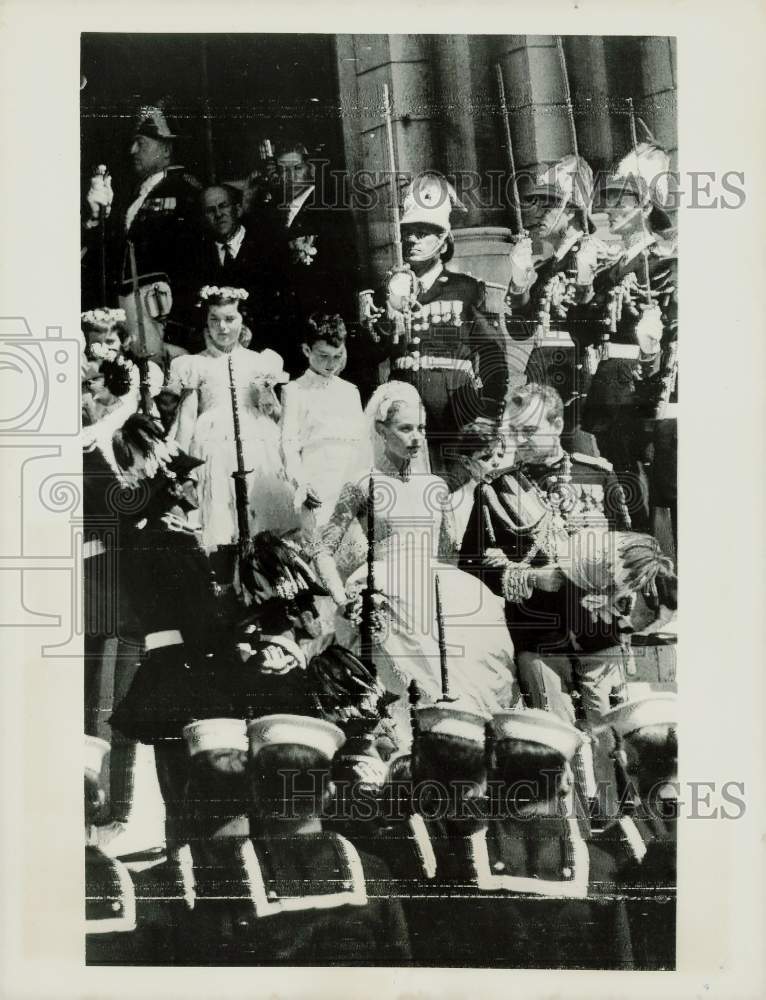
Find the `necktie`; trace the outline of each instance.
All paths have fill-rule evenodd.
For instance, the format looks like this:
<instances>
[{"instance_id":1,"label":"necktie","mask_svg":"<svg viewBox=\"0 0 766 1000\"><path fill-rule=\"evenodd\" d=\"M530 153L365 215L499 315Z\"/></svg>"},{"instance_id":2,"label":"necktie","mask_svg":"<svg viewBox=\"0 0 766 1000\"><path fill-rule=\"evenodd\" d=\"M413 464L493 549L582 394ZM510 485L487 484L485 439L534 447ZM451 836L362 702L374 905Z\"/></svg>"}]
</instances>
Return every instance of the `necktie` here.
<instances>
[{"instance_id":1,"label":"necktie","mask_svg":"<svg viewBox=\"0 0 766 1000\"><path fill-rule=\"evenodd\" d=\"M225 243L223 250L223 266L224 268L232 264L235 258L228 243Z\"/></svg>"}]
</instances>

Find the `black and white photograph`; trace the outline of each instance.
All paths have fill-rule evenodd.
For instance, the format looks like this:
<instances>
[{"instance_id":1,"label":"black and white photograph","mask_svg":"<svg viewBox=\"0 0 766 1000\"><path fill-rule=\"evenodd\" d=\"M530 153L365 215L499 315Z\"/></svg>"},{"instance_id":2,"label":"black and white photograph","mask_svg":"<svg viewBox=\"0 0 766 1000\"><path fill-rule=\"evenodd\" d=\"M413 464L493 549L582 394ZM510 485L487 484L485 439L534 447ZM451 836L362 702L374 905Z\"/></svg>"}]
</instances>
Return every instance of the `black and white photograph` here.
<instances>
[{"instance_id":1,"label":"black and white photograph","mask_svg":"<svg viewBox=\"0 0 766 1000\"><path fill-rule=\"evenodd\" d=\"M94 965L379 966L673 970L675 961L678 714L676 703L678 295L676 42L664 36L83 33L81 40L81 331L85 650L84 672L86 960Z\"/></svg>"},{"instance_id":2,"label":"black and white photograph","mask_svg":"<svg viewBox=\"0 0 766 1000\"><path fill-rule=\"evenodd\" d=\"M608 0L488 1L470 8L456 0L178 3L6 0L0 18L0 170L4 192L0 286L0 747L0 994L16 1000L460 1000L466 998L755 1000L764 994L764 677L760 656L766 546L762 306L766 64L761 53L766 11L753 0L608 5Z\"/></svg>"}]
</instances>

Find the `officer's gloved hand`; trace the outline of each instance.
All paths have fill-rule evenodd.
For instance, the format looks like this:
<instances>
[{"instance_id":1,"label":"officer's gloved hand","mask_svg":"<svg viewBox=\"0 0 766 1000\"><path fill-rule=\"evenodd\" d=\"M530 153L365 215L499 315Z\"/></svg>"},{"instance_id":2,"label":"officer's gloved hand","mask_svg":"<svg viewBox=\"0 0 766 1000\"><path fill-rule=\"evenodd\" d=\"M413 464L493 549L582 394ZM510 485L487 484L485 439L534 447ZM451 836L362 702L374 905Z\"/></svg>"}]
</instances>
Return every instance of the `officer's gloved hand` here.
<instances>
[{"instance_id":1,"label":"officer's gloved hand","mask_svg":"<svg viewBox=\"0 0 766 1000\"><path fill-rule=\"evenodd\" d=\"M653 305L644 308L635 329L636 337L642 354L648 357L654 356L660 350L663 328L661 312L659 306Z\"/></svg>"},{"instance_id":2,"label":"officer's gloved hand","mask_svg":"<svg viewBox=\"0 0 766 1000\"><path fill-rule=\"evenodd\" d=\"M559 566L550 566L537 568L531 571L532 575L531 582L535 589L547 592L557 592L561 587L565 580L564 574Z\"/></svg>"},{"instance_id":3,"label":"officer's gloved hand","mask_svg":"<svg viewBox=\"0 0 766 1000\"><path fill-rule=\"evenodd\" d=\"M386 299L389 312L402 313L410 312L416 306L418 285L416 277L408 267L394 268L389 275L386 292Z\"/></svg>"},{"instance_id":4,"label":"officer's gloved hand","mask_svg":"<svg viewBox=\"0 0 766 1000\"><path fill-rule=\"evenodd\" d=\"M515 244L509 256L510 270L509 292L513 294L525 294L535 282L537 277L532 258L532 240L526 236Z\"/></svg>"},{"instance_id":5,"label":"officer's gloved hand","mask_svg":"<svg viewBox=\"0 0 766 1000\"><path fill-rule=\"evenodd\" d=\"M577 273L576 282L579 293L578 298L582 301L585 296L592 288L595 276L601 265L607 258L606 245L594 237L584 237L580 244L580 248L576 256Z\"/></svg>"}]
</instances>

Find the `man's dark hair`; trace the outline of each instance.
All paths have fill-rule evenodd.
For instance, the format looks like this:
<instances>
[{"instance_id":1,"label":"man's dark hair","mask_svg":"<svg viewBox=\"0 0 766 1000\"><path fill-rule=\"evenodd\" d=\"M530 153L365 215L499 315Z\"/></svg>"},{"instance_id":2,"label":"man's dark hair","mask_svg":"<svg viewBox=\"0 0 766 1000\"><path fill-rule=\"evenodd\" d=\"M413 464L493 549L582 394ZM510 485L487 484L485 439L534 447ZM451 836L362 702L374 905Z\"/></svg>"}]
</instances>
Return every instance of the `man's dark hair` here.
<instances>
[{"instance_id":1,"label":"man's dark hair","mask_svg":"<svg viewBox=\"0 0 766 1000\"><path fill-rule=\"evenodd\" d=\"M238 770L226 770L216 766L208 752L201 752L190 759L186 798L190 821L194 823L197 836L209 835L230 819L245 813L249 810L249 798L247 792L247 782L245 774Z\"/></svg>"},{"instance_id":2,"label":"man's dark hair","mask_svg":"<svg viewBox=\"0 0 766 1000\"><path fill-rule=\"evenodd\" d=\"M467 794L483 785L486 775L485 751L482 744L451 735L426 733L418 736L413 745L411 759L415 811L427 816L441 815L446 819L471 819L471 814L463 809Z\"/></svg>"},{"instance_id":3,"label":"man's dark hair","mask_svg":"<svg viewBox=\"0 0 766 1000\"><path fill-rule=\"evenodd\" d=\"M493 748L494 761L490 777L491 781L496 785L495 794L500 795L504 804L513 807L519 807L536 802L543 803L552 801L558 795L560 780L564 772L566 761L560 753L552 748L530 741L518 739L500 739L495 742Z\"/></svg>"},{"instance_id":4,"label":"man's dark hair","mask_svg":"<svg viewBox=\"0 0 766 1000\"><path fill-rule=\"evenodd\" d=\"M642 800L647 800L652 789L664 783L675 780L677 769L678 748L677 731L674 727L658 725L643 728L623 738L623 745L627 758L627 770L633 779Z\"/></svg>"},{"instance_id":5,"label":"man's dark hair","mask_svg":"<svg viewBox=\"0 0 766 1000\"><path fill-rule=\"evenodd\" d=\"M256 814L264 818L283 818L290 820L319 816L322 811L329 778L331 762L317 750L298 744L272 744L261 748L248 764L248 773Z\"/></svg>"}]
</instances>

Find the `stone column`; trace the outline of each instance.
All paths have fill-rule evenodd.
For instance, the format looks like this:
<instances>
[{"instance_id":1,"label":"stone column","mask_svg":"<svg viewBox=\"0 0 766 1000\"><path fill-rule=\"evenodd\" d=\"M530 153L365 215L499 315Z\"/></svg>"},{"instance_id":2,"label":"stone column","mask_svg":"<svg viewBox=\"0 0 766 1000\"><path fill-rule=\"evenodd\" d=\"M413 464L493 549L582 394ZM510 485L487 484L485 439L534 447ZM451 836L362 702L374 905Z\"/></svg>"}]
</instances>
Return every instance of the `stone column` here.
<instances>
[{"instance_id":1,"label":"stone column","mask_svg":"<svg viewBox=\"0 0 766 1000\"><path fill-rule=\"evenodd\" d=\"M337 45L344 137L350 171L364 171L366 175L356 178L357 196L352 202L357 211L360 232L366 232L367 259L372 276L379 276L395 261L391 201L395 188L389 175L390 158L383 112L383 85L388 84L392 108L393 146L397 172L407 175L437 165L433 123L439 114L433 82L432 41L430 36L406 35L355 35L338 37Z\"/></svg>"}]
</instances>

